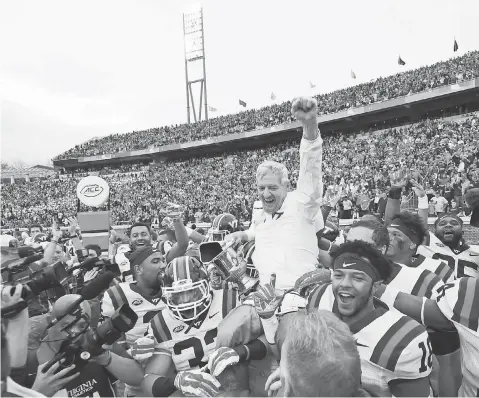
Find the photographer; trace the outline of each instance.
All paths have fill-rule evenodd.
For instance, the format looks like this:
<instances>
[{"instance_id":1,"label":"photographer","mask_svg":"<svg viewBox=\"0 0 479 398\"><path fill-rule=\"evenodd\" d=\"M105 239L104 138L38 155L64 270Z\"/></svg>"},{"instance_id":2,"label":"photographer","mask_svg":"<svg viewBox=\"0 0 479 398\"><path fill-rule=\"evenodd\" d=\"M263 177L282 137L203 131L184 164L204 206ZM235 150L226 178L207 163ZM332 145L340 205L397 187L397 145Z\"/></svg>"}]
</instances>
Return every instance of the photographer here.
<instances>
[{"instance_id":1,"label":"photographer","mask_svg":"<svg viewBox=\"0 0 479 398\"><path fill-rule=\"evenodd\" d=\"M62 390L56 392L56 396L93 396L110 397L115 395L112 384L116 379L132 385L139 385L143 378L143 371L138 363L134 360L120 347L115 344L111 347L104 345L105 350L97 356L93 356L86 360L82 359L85 353L75 352L66 358L62 365L74 365L79 375L67 383ZM65 342L80 342L82 346L86 344L88 335L91 331L90 324L91 310L89 305L85 300L73 311L69 312L70 307L81 297L77 295L65 295L54 304L51 316L55 319L63 318L51 326L46 337L42 342L37 354L38 362L43 363L50 361L61 351Z\"/></svg>"},{"instance_id":2,"label":"photographer","mask_svg":"<svg viewBox=\"0 0 479 398\"><path fill-rule=\"evenodd\" d=\"M26 366L27 354L28 312L26 309L27 305L21 297L23 289L22 285L16 286L3 286L1 294L1 303L4 314L2 318L2 341L1 345L2 351L1 359L2 363L2 388L1 397L12 396L39 397L48 396L52 386L58 386L59 388L78 375L75 375L65 378L64 377L71 369L54 374L53 371L39 374L31 390L25 387L27 372Z\"/></svg>"}]
</instances>

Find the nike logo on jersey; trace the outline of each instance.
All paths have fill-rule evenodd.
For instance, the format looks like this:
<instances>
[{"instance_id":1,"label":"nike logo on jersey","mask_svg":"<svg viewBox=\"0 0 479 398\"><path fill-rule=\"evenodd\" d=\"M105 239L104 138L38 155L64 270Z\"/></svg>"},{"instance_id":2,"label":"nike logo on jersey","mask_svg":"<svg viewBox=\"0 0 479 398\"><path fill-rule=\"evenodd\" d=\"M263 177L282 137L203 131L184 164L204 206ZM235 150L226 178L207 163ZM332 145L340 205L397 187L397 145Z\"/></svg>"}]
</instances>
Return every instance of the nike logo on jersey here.
<instances>
[{"instance_id":1,"label":"nike logo on jersey","mask_svg":"<svg viewBox=\"0 0 479 398\"><path fill-rule=\"evenodd\" d=\"M211 319L219 313L219 311L214 314L212 315L209 315L209 319Z\"/></svg>"},{"instance_id":2,"label":"nike logo on jersey","mask_svg":"<svg viewBox=\"0 0 479 398\"><path fill-rule=\"evenodd\" d=\"M479 256L479 253L472 252L471 251L469 255L474 257L475 256Z\"/></svg>"},{"instance_id":3,"label":"nike logo on jersey","mask_svg":"<svg viewBox=\"0 0 479 398\"><path fill-rule=\"evenodd\" d=\"M395 224L391 224L391 227L399 227L399 225Z\"/></svg>"},{"instance_id":4,"label":"nike logo on jersey","mask_svg":"<svg viewBox=\"0 0 479 398\"><path fill-rule=\"evenodd\" d=\"M356 345L361 347L370 348L366 345L364 345L360 343L357 341L356 340Z\"/></svg>"},{"instance_id":5,"label":"nike logo on jersey","mask_svg":"<svg viewBox=\"0 0 479 398\"><path fill-rule=\"evenodd\" d=\"M343 263L343 267L346 267L344 268L354 265L356 265L356 263Z\"/></svg>"}]
</instances>

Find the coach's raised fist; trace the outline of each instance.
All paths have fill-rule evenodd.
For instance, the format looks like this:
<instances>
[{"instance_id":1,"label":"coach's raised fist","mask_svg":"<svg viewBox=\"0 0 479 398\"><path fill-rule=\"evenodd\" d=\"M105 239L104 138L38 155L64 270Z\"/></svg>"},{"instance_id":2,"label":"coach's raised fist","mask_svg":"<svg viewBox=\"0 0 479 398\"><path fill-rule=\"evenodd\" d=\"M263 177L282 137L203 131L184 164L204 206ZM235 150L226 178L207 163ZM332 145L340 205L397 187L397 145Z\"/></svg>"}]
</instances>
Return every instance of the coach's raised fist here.
<instances>
[{"instance_id":1,"label":"coach's raised fist","mask_svg":"<svg viewBox=\"0 0 479 398\"><path fill-rule=\"evenodd\" d=\"M295 118L300 121L304 123L308 123L314 121L316 121L317 117L317 102L314 98L306 97L300 97L294 99L292 103L292 113Z\"/></svg>"}]
</instances>

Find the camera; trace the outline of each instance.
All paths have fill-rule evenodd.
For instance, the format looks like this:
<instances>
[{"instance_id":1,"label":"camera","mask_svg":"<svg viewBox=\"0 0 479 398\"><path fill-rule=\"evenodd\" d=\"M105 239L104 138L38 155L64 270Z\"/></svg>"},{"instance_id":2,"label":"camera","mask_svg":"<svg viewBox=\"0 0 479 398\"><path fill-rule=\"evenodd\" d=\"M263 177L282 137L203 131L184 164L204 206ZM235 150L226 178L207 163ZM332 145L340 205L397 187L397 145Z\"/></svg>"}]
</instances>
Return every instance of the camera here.
<instances>
[{"instance_id":1,"label":"camera","mask_svg":"<svg viewBox=\"0 0 479 398\"><path fill-rule=\"evenodd\" d=\"M86 366L88 360L99 355L106 350L101 347L104 345L111 345L117 341L124 333L132 329L138 320L138 315L132 310L128 304L125 304L116 310L112 317L100 324L95 331L89 327L76 335L68 338L62 343L59 351L46 365L44 371L46 371L57 362L64 360L60 367L66 367L75 362L76 366L74 372L81 371L82 366ZM81 317L80 315L71 325L78 321Z\"/></svg>"}]
</instances>

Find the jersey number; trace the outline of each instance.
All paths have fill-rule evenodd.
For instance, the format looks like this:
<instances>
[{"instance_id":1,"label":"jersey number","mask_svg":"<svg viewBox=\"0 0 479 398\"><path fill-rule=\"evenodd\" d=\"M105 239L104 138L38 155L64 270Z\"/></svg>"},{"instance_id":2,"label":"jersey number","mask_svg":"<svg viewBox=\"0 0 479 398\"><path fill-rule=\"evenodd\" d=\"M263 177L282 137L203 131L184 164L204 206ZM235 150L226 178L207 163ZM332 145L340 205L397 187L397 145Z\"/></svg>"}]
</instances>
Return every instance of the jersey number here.
<instances>
[{"instance_id":1,"label":"jersey number","mask_svg":"<svg viewBox=\"0 0 479 398\"><path fill-rule=\"evenodd\" d=\"M456 263L454 258L450 256L439 253L433 253L435 254L431 257L434 259L440 259L448 262L449 267L456 271L457 277L458 278L464 277L465 275L465 268L471 268L477 271L478 267L478 265L472 262L467 261L462 259L458 259L457 264L457 271L456 268Z\"/></svg>"},{"instance_id":2,"label":"jersey number","mask_svg":"<svg viewBox=\"0 0 479 398\"><path fill-rule=\"evenodd\" d=\"M427 348L423 341L421 341L418 345L418 346L422 351L421 366L419 370L420 374L428 370L428 368L432 368L432 349L429 337L427 340ZM426 360L427 358L427 362L426 364Z\"/></svg>"},{"instance_id":3,"label":"jersey number","mask_svg":"<svg viewBox=\"0 0 479 398\"><path fill-rule=\"evenodd\" d=\"M436 298L436 302L439 302L445 295L445 291L455 286L454 283L448 283L438 288L437 291L438 294Z\"/></svg>"},{"instance_id":4,"label":"jersey number","mask_svg":"<svg viewBox=\"0 0 479 398\"><path fill-rule=\"evenodd\" d=\"M195 358L189 360L189 364L192 369L206 365L207 364L201 361L204 356L204 351L202 343L200 339L196 337L191 337L183 341L177 342L173 348L175 355L180 355L184 349L193 348L195 356ZM217 335L217 328L207 331L204 337L205 344L208 345L213 344Z\"/></svg>"}]
</instances>

